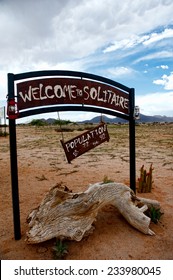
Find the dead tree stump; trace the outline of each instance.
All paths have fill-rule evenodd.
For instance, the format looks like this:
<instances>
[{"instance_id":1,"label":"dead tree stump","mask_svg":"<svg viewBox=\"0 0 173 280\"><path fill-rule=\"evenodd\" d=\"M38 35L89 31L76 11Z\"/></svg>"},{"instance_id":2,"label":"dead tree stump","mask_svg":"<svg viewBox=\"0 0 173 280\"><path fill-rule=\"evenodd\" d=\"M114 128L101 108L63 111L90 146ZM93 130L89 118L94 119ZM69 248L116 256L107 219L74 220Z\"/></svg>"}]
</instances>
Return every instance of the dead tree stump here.
<instances>
[{"instance_id":1,"label":"dead tree stump","mask_svg":"<svg viewBox=\"0 0 173 280\"><path fill-rule=\"evenodd\" d=\"M27 243L39 243L54 238L75 240L80 241L83 237L92 232L93 228L92 224L96 219L99 209L108 204L115 206L127 221L135 228L145 234L154 235L153 231L149 229L150 222L150 218L144 214L148 207L152 205L159 208L160 206L158 201L141 198L136 197L131 189L126 185L119 183L97 183L90 186L85 192L77 193L73 193L63 189L59 186L54 187L50 190L37 209L32 210L27 219L30 228L27 234Z\"/></svg>"}]
</instances>

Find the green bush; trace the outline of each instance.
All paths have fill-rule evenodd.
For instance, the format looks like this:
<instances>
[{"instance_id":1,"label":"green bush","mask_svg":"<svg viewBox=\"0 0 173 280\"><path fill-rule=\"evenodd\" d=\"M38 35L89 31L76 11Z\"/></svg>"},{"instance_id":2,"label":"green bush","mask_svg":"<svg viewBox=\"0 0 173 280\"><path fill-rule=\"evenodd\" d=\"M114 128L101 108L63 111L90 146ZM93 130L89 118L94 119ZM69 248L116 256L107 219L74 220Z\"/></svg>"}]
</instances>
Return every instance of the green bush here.
<instances>
[{"instance_id":1,"label":"green bush","mask_svg":"<svg viewBox=\"0 0 173 280\"><path fill-rule=\"evenodd\" d=\"M72 122L69 120L55 120L53 124L56 125L66 125Z\"/></svg>"},{"instance_id":2,"label":"green bush","mask_svg":"<svg viewBox=\"0 0 173 280\"><path fill-rule=\"evenodd\" d=\"M54 247L53 246L54 258L56 259L60 259L58 260L63 259L65 259L63 258L67 255L65 254L68 254L67 245L65 242L64 244L62 240L57 240Z\"/></svg>"},{"instance_id":3,"label":"green bush","mask_svg":"<svg viewBox=\"0 0 173 280\"><path fill-rule=\"evenodd\" d=\"M150 219L151 217L151 221L155 223L156 224L157 224L163 214L163 212L161 212L160 208L156 208L153 206L149 207L145 212L145 213Z\"/></svg>"},{"instance_id":4,"label":"green bush","mask_svg":"<svg viewBox=\"0 0 173 280\"><path fill-rule=\"evenodd\" d=\"M38 119L33 119L30 123L30 125L35 126L44 126L48 124L43 120L39 119Z\"/></svg>"}]
</instances>

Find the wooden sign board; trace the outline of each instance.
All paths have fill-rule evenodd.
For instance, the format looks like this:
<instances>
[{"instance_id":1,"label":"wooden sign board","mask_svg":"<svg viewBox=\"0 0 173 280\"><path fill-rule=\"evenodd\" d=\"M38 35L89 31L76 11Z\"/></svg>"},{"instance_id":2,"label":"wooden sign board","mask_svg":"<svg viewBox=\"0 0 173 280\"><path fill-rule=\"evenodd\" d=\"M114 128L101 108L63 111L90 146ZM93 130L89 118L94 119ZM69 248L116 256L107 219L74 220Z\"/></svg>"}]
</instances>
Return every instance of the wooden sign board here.
<instances>
[{"instance_id":1,"label":"wooden sign board","mask_svg":"<svg viewBox=\"0 0 173 280\"><path fill-rule=\"evenodd\" d=\"M110 85L99 82L84 79L70 78L46 78L42 79L38 79L21 82L17 83L17 87L18 105L19 111L31 108L45 106L56 105L75 104L95 106L107 108L121 112L125 114L129 114L129 94L120 89Z\"/></svg>"},{"instance_id":2,"label":"wooden sign board","mask_svg":"<svg viewBox=\"0 0 173 280\"><path fill-rule=\"evenodd\" d=\"M101 123L101 124L92 129L89 130L66 142L65 142L61 140L61 143L65 152L67 159L69 163L74 159L78 157L88 151L94 148L102 143L106 141L109 141L109 136L107 128L107 126L105 123Z\"/></svg>"}]
</instances>

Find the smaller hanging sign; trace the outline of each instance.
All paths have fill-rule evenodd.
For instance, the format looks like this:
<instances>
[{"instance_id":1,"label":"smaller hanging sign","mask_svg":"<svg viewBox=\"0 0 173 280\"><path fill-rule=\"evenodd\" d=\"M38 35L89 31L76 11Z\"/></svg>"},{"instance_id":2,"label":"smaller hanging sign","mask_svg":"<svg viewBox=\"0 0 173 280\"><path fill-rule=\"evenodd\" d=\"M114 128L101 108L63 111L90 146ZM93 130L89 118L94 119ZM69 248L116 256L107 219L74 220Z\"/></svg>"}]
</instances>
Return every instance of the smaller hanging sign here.
<instances>
[{"instance_id":1,"label":"smaller hanging sign","mask_svg":"<svg viewBox=\"0 0 173 280\"><path fill-rule=\"evenodd\" d=\"M91 129L76 137L66 142L65 142L61 140L61 143L65 152L68 162L69 163L74 159L78 157L88 151L94 148L102 143L106 141L109 141L109 137L110 138L108 133L107 126L105 123L101 123L101 124L92 129Z\"/></svg>"}]
</instances>

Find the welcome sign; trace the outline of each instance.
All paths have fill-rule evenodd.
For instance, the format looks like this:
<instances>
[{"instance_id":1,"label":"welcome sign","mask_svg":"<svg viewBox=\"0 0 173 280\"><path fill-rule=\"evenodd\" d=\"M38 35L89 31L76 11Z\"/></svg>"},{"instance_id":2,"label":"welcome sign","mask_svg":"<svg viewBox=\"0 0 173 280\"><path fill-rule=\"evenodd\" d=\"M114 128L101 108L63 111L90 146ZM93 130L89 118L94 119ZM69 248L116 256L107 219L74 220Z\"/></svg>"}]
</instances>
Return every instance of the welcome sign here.
<instances>
[{"instance_id":1,"label":"welcome sign","mask_svg":"<svg viewBox=\"0 0 173 280\"><path fill-rule=\"evenodd\" d=\"M74 138L66 142L65 142L61 140L61 143L64 149L67 159L69 163L74 159L78 157L88 151L106 141L109 141L109 135L107 130L107 126L105 123L101 123L101 124L90 130L82 134L81 134Z\"/></svg>"},{"instance_id":2,"label":"welcome sign","mask_svg":"<svg viewBox=\"0 0 173 280\"><path fill-rule=\"evenodd\" d=\"M38 79L26 81L17 84L17 93L18 101L17 99L18 107L19 111L25 109L36 107L53 105L66 104L73 104L90 105L95 106L104 107L121 112L125 114L129 114L129 95L124 91L110 85L90 80L73 78L45 78L43 79Z\"/></svg>"},{"instance_id":3,"label":"welcome sign","mask_svg":"<svg viewBox=\"0 0 173 280\"><path fill-rule=\"evenodd\" d=\"M134 88L129 88L124 85L110 79L96 75L82 72L59 70L47 70L45 71L37 71L14 74L8 73L7 113L9 120L10 144L11 174L13 210L14 228L15 241L21 238L20 221L19 195L18 186L18 175L17 156L16 119L43 113L47 113L65 111L87 111L98 113L106 114L119 117L128 121L129 125L130 169L130 187L136 193L135 138L135 121L134 117L135 97L135 92ZM73 159L84 153L93 147L95 147L105 141L109 141L109 137L106 125L102 124L66 142L62 142L65 151L69 162Z\"/></svg>"}]
</instances>

